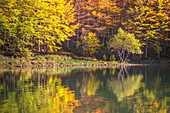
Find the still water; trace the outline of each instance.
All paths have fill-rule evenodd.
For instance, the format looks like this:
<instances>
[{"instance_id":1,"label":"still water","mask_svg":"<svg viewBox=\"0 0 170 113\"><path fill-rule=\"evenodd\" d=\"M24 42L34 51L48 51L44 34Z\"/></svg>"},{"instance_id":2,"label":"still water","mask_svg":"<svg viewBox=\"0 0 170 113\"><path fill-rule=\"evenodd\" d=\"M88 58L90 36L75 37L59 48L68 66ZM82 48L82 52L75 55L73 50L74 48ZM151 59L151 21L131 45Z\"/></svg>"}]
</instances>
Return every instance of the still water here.
<instances>
[{"instance_id":1,"label":"still water","mask_svg":"<svg viewBox=\"0 0 170 113\"><path fill-rule=\"evenodd\" d=\"M28 68L0 69L0 113L52 113L50 112L57 113L150 113L168 113L170 110L170 67L168 66L142 67L125 67L93 68L39 68L41 69L35 68Z\"/></svg>"}]
</instances>

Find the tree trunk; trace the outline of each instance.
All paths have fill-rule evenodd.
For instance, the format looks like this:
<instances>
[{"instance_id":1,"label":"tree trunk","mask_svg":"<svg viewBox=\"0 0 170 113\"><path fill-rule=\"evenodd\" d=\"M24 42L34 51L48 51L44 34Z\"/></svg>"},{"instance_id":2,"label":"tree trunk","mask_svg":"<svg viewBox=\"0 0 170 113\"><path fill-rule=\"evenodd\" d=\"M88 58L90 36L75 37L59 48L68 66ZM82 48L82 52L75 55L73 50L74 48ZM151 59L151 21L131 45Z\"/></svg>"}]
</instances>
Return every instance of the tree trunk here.
<instances>
[{"instance_id":1,"label":"tree trunk","mask_svg":"<svg viewBox=\"0 0 170 113\"><path fill-rule=\"evenodd\" d=\"M164 53L162 54L166 55L166 46L164 42Z\"/></svg>"},{"instance_id":2,"label":"tree trunk","mask_svg":"<svg viewBox=\"0 0 170 113\"><path fill-rule=\"evenodd\" d=\"M120 50L118 50L118 54L120 59L120 62L123 63L122 52L121 54Z\"/></svg>"},{"instance_id":3,"label":"tree trunk","mask_svg":"<svg viewBox=\"0 0 170 113\"><path fill-rule=\"evenodd\" d=\"M38 51L40 52L40 49L42 49L40 48L40 41L39 41L39 44L38 44ZM39 39L40 40L40 39Z\"/></svg>"},{"instance_id":4,"label":"tree trunk","mask_svg":"<svg viewBox=\"0 0 170 113\"><path fill-rule=\"evenodd\" d=\"M158 60L160 57L160 50L158 50Z\"/></svg>"},{"instance_id":5,"label":"tree trunk","mask_svg":"<svg viewBox=\"0 0 170 113\"><path fill-rule=\"evenodd\" d=\"M147 52L148 52L147 47L148 49L148 43L146 41L145 52L145 58L147 58L148 57Z\"/></svg>"},{"instance_id":6,"label":"tree trunk","mask_svg":"<svg viewBox=\"0 0 170 113\"><path fill-rule=\"evenodd\" d=\"M128 57L130 54L129 52L128 52L124 60L124 62L126 62Z\"/></svg>"},{"instance_id":7,"label":"tree trunk","mask_svg":"<svg viewBox=\"0 0 170 113\"><path fill-rule=\"evenodd\" d=\"M69 40L67 40L67 48L69 48Z\"/></svg>"}]
</instances>

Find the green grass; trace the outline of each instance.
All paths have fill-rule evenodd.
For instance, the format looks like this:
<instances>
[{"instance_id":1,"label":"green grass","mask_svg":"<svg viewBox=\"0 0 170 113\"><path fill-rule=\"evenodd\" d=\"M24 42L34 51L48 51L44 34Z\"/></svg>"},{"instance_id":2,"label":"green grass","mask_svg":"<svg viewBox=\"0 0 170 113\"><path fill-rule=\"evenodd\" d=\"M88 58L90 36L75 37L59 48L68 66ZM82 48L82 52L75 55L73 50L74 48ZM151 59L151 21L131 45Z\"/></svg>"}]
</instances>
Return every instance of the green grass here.
<instances>
[{"instance_id":1,"label":"green grass","mask_svg":"<svg viewBox=\"0 0 170 113\"><path fill-rule=\"evenodd\" d=\"M103 63L107 63L105 62L107 61L100 61L100 62L96 60L97 61L91 61L92 59L96 59L94 58L89 57L89 60L85 60L73 59L69 56L59 55L49 55L41 56L39 55L35 57L27 57L17 58L5 57L1 55L0 56L0 66L6 66L13 65L11 66L24 65L42 65L42 64L46 65L61 64L61 63L64 64L92 64ZM118 63L113 61L111 62L107 62L108 63Z\"/></svg>"},{"instance_id":2,"label":"green grass","mask_svg":"<svg viewBox=\"0 0 170 113\"><path fill-rule=\"evenodd\" d=\"M81 60L73 59L71 60L66 60L58 61L58 63L69 64L76 64L89 63L98 63L94 61L89 61Z\"/></svg>"}]
</instances>

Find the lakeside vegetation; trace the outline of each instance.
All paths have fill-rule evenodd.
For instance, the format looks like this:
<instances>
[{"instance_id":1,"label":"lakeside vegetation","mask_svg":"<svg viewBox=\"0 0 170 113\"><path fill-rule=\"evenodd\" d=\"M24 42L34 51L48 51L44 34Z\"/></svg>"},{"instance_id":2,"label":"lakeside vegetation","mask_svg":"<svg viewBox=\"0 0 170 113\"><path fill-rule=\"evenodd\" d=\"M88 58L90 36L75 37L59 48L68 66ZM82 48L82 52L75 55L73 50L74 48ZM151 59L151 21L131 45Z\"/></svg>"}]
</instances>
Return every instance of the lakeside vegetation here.
<instances>
[{"instance_id":1,"label":"lakeside vegetation","mask_svg":"<svg viewBox=\"0 0 170 113\"><path fill-rule=\"evenodd\" d=\"M81 66L93 66L101 64L101 66L104 66L104 64L117 64L117 62L115 61L98 61L94 58L90 57L84 57L87 59L83 60L77 59L73 59L72 57L63 55L43 55L45 56L40 55L33 57L23 57L21 58L5 57L1 55L0 58L0 67L64 67Z\"/></svg>"}]
</instances>

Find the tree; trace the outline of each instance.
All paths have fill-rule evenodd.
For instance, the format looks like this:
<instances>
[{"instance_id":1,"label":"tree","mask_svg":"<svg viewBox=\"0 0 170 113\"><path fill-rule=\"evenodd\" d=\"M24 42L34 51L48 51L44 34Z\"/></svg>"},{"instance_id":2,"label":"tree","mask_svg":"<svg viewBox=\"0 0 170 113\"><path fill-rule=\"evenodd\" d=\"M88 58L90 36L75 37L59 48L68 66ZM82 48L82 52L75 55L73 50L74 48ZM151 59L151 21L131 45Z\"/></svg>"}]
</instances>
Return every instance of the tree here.
<instances>
[{"instance_id":1,"label":"tree","mask_svg":"<svg viewBox=\"0 0 170 113\"><path fill-rule=\"evenodd\" d=\"M127 26L125 28L132 33L134 33L137 38L141 40L142 45L146 46L145 47L145 57L148 57L147 52L148 54L148 47L151 47L155 49L158 54L158 59L160 56L160 50L161 52L163 47L164 51L164 55L165 53L165 48L167 40L170 40L167 38L169 37L165 35L165 32L170 31L170 29L168 29L169 25L168 9L168 5L169 1L167 0L136 0L136 2L134 2L135 5L128 8L127 13L128 13L130 18L123 24Z\"/></svg>"},{"instance_id":2,"label":"tree","mask_svg":"<svg viewBox=\"0 0 170 113\"><path fill-rule=\"evenodd\" d=\"M129 97L133 95L134 95L135 91L139 89L140 88L141 80L143 79L143 75L139 74L140 75L133 75L128 78L123 80L123 81L114 80L113 78L107 81L108 86L111 91L114 91L112 92L116 95L118 102L123 101L123 100L125 97Z\"/></svg>"},{"instance_id":3,"label":"tree","mask_svg":"<svg viewBox=\"0 0 170 113\"><path fill-rule=\"evenodd\" d=\"M118 18L120 14L119 15L120 10L116 5L115 1L109 0L75 0L76 13L75 18L78 20L74 23L78 23L80 26L78 30L77 28L76 40L77 46L76 46L77 48L83 43L83 39L84 35L86 38L90 32L96 33L96 36L100 41L101 39L104 45L106 41L105 38L109 39L110 34L114 35L113 34L113 29L119 21L119 18ZM73 40L70 41L74 42Z\"/></svg>"},{"instance_id":4,"label":"tree","mask_svg":"<svg viewBox=\"0 0 170 113\"><path fill-rule=\"evenodd\" d=\"M168 12L168 3L170 3L170 1L168 0L156 0L155 4L158 4L156 5L155 6L155 13L154 11L155 19L154 17L155 21L154 28L158 29L157 30L156 33L157 31L157 40L154 42L157 42L153 45L155 45L155 50L156 50L158 54L158 58L160 58L160 51L163 50L164 50L164 56L166 52L166 43L169 39L170 40L167 36L166 38L165 32L168 31L170 31L169 26L170 28L169 24L170 24Z\"/></svg>"},{"instance_id":5,"label":"tree","mask_svg":"<svg viewBox=\"0 0 170 113\"><path fill-rule=\"evenodd\" d=\"M115 36L109 40L107 44L109 49L113 50L117 50L119 57L121 62L125 62L130 54L132 53L133 54L142 54L141 48L140 50L141 45L138 39L135 39L135 38L134 34L131 34L127 32L120 28L119 27L117 35L113 35Z\"/></svg>"},{"instance_id":6,"label":"tree","mask_svg":"<svg viewBox=\"0 0 170 113\"><path fill-rule=\"evenodd\" d=\"M22 52L26 50L37 50L42 52L43 48L44 52L48 52L48 50L52 51L56 51L60 49L62 44L65 40L69 40L69 37L71 37L75 35L75 29L78 27L76 23L76 25L72 25L72 23L77 20L74 18L75 12L75 8L73 7L72 0L68 1L64 0L12 0L7 0L3 1L0 1L0 44L6 45L2 47L4 48L2 49L9 49L6 51L12 52L11 56L18 52L22 57Z\"/></svg>"},{"instance_id":7,"label":"tree","mask_svg":"<svg viewBox=\"0 0 170 113\"><path fill-rule=\"evenodd\" d=\"M151 40L151 39L155 39L156 34L156 30L152 27L153 25L153 20L154 22L153 16L154 18L153 9L153 3L149 3L143 0L136 0L135 4L134 6L129 8L127 11L127 12L131 18L127 20L127 21L123 24L127 26L125 28L132 33L134 33L137 38L140 39L141 42L144 47L145 45L145 57L148 57L147 52L148 54L148 46L149 44L153 45Z\"/></svg>"},{"instance_id":8,"label":"tree","mask_svg":"<svg viewBox=\"0 0 170 113\"><path fill-rule=\"evenodd\" d=\"M23 10L24 11L25 11L20 4L22 2L15 0L7 0L3 1L0 1L0 33L1 41L3 41L3 46L1 46L5 54L12 55L16 54L17 50L18 52L20 48L21 49L23 44L27 45L31 44L28 42L27 44L27 39L22 39L21 37L24 33L21 31L25 31L23 30L27 28L23 28L24 22Z\"/></svg>"},{"instance_id":9,"label":"tree","mask_svg":"<svg viewBox=\"0 0 170 113\"><path fill-rule=\"evenodd\" d=\"M85 55L91 55L97 51L95 50L101 46L99 43L99 40L97 38L95 33L90 32L89 34L88 32L88 36L84 36L82 39L82 44L84 51Z\"/></svg>"},{"instance_id":10,"label":"tree","mask_svg":"<svg viewBox=\"0 0 170 113\"><path fill-rule=\"evenodd\" d=\"M47 51L49 47L49 51L50 49L51 51L61 49L62 42L66 41L64 40L69 40L69 38L67 38L75 35L75 29L77 28L77 24L75 25L73 25L71 24L77 20L74 18L75 12L75 8L73 8L72 0L71 0L68 2L65 0L39 0L41 1L37 0L37 2L34 1L33 3L34 13L35 11L34 17L36 17L36 21L38 21L37 25L34 27L38 30L37 31L35 39L43 46L45 46L46 51Z\"/></svg>"}]
</instances>

